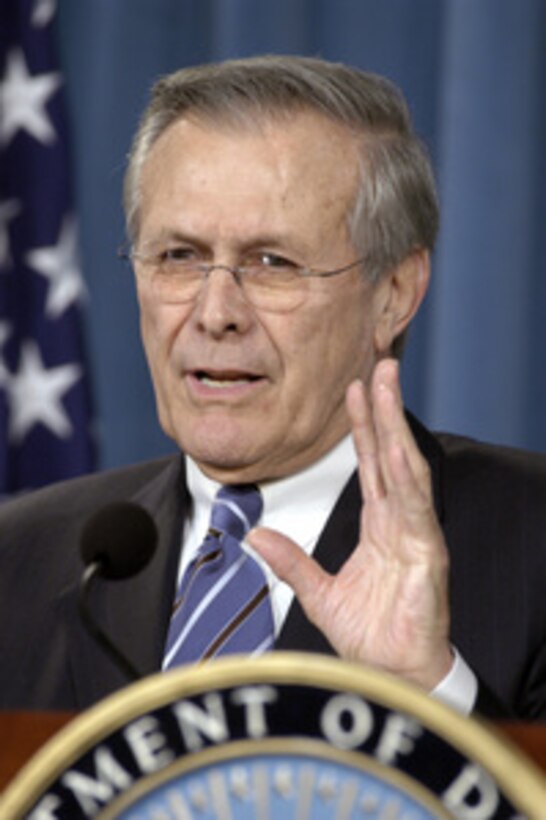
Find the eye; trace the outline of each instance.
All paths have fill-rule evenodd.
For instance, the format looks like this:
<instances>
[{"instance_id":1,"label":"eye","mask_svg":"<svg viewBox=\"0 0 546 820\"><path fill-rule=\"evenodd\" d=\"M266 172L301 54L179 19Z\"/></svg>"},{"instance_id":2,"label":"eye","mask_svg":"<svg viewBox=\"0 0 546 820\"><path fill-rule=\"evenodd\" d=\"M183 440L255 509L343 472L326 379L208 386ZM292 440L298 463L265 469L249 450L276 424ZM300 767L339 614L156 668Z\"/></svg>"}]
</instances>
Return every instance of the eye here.
<instances>
[{"instance_id":1,"label":"eye","mask_svg":"<svg viewBox=\"0 0 546 820\"><path fill-rule=\"evenodd\" d=\"M278 254L266 251L262 251L257 253L253 262L258 265L267 268L286 269L290 269L292 270L298 268L298 265L292 261Z\"/></svg>"},{"instance_id":2,"label":"eye","mask_svg":"<svg viewBox=\"0 0 546 820\"><path fill-rule=\"evenodd\" d=\"M174 246L176 247L165 248L157 253L157 259L160 264L185 264L197 260L197 255L194 249L184 246Z\"/></svg>"}]
</instances>

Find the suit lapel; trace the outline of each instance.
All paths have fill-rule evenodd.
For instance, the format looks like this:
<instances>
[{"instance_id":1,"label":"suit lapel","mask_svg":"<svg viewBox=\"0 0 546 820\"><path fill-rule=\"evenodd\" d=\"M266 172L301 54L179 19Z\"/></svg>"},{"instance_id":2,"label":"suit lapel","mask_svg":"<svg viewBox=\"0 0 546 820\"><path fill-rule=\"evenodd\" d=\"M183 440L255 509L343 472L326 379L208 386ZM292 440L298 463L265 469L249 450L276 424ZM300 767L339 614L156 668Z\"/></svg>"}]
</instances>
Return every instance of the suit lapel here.
<instances>
[{"instance_id":1,"label":"suit lapel","mask_svg":"<svg viewBox=\"0 0 546 820\"><path fill-rule=\"evenodd\" d=\"M160 667L163 645L173 599L179 558L184 509L187 505L181 468L182 459L173 459L163 471L130 499L149 511L158 528L158 546L150 565L134 578L118 581L98 580L90 598L93 615L107 634L143 676L158 671ZM76 619L68 625L72 643L71 666L78 707L84 707L128 683L106 654L84 632L76 614L77 591L71 590L62 602L68 616Z\"/></svg>"},{"instance_id":2,"label":"suit lapel","mask_svg":"<svg viewBox=\"0 0 546 820\"><path fill-rule=\"evenodd\" d=\"M159 476L157 480L138 493L132 500L149 511L158 528L158 548L148 569L125 582L125 590L116 590L113 584L104 584L105 592L106 615L110 621L113 632L144 675L158 670L161 662L163 645L175 592L177 572L182 538L182 519L184 509L187 505L180 468L182 459L172 464L169 471Z\"/></svg>"},{"instance_id":3,"label":"suit lapel","mask_svg":"<svg viewBox=\"0 0 546 820\"><path fill-rule=\"evenodd\" d=\"M355 472L350 478L332 512L320 537L313 556L326 571L335 574L349 557L358 541L361 497L357 474ZM276 644L278 651L286 649L327 654L334 654L334 650L319 630L309 622L298 600L294 599Z\"/></svg>"},{"instance_id":4,"label":"suit lapel","mask_svg":"<svg viewBox=\"0 0 546 820\"><path fill-rule=\"evenodd\" d=\"M439 522L443 526L445 515L443 471L444 457L444 453L437 437L428 430L411 414L407 412L407 418L418 446L427 461L430 468L434 505Z\"/></svg>"}]
</instances>

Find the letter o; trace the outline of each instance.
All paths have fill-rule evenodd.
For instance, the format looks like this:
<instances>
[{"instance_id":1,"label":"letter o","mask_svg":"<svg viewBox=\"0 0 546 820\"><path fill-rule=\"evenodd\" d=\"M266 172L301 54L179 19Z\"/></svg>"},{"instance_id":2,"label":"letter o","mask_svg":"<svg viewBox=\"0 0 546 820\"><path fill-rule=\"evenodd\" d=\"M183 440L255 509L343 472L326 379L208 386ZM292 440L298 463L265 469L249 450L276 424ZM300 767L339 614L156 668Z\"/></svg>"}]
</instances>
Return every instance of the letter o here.
<instances>
[{"instance_id":1,"label":"letter o","mask_svg":"<svg viewBox=\"0 0 546 820\"><path fill-rule=\"evenodd\" d=\"M365 742L369 737L373 728L373 714L368 704L356 696L348 694L339 694L330 699L321 713L320 722L321 729L326 739L334 746L344 749L351 749L356 748ZM344 726L344 717L347 724Z\"/></svg>"}]
</instances>

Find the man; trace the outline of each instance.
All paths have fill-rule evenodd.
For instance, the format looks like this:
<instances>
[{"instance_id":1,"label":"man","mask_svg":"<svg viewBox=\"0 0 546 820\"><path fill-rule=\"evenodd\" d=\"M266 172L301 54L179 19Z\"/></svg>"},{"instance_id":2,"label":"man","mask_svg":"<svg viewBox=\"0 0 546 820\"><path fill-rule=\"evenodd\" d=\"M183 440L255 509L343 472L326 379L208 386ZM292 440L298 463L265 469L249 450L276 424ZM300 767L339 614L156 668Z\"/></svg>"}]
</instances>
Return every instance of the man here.
<instances>
[{"instance_id":1,"label":"man","mask_svg":"<svg viewBox=\"0 0 546 820\"><path fill-rule=\"evenodd\" d=\"M543 458L432 434L404 414L399 390L397 360L405 333L426 292L437 223L436 198L429 163L412 130L401 95L386 80L314 59L265 57L182 71L158 82L131 152L125 191L127 219L145 345L162 426L180 448L182 456L60 485L6 506L0 515L2 640L0 646L2 706L83 708L125 683L122 676L86 635L76 615L79 530L90 513L111 500L132 499L152 512L161 536L151 567L135 579L100 584L93 601L96 617L143 673L157 671L171 639L173 602L180 579L193 572L218 486L259 485L265 507L245 543L267 580L276 648L330 652L395 674L466 711L531 718L546 715L546 463ZM187 632L197 616L189 612L181 628Z\"/></svg>"}]
</instances>

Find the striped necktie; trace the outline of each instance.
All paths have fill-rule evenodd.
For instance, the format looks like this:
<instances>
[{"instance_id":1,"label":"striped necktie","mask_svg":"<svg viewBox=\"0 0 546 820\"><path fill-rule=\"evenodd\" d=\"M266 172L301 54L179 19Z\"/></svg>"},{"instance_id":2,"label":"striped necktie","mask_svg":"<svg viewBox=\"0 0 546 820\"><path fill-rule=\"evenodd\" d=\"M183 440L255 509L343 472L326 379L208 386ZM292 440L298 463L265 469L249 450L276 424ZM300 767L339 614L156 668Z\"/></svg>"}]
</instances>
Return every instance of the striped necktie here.
<instances>
[{"instance_id":1,"label":"striped necktie","mask_svg":"<svg viewBox=\"0 0 546 820\"><path fill-rule=\"evenodd\" d=\"M218 655L238 653L259 654L271 648L274 641L273 619L268 587L264 572L256 561L242 549L241 543L248 532L258 521L263 505L259 489L253 485L234 485L220 488L213 504L209 530L203 543L184 574L178 591L168 632L163 667L167 669L183 663L212 658Z\"/></svg>"}]
</instances>

